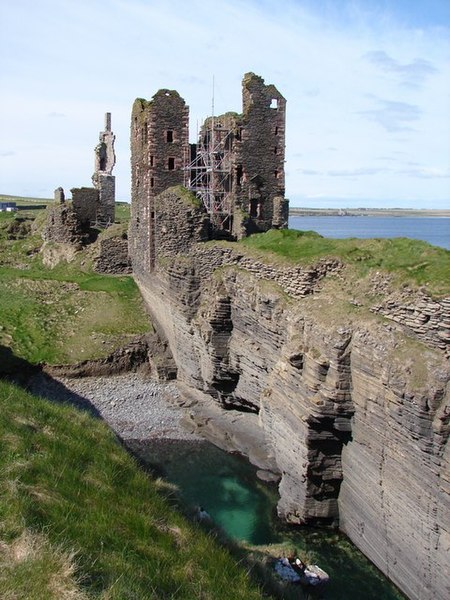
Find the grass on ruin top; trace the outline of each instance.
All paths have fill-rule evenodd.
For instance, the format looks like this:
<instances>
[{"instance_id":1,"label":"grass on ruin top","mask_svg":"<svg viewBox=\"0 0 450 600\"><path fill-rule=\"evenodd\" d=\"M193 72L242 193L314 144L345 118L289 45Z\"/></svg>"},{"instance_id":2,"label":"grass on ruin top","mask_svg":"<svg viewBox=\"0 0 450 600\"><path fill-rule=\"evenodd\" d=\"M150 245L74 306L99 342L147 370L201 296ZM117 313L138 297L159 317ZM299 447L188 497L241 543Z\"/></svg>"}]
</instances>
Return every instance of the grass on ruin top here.
<instances>
[{"instance_id":1,"label":"grass on ruin top","mask_svg":"<svg viewBox=\"0 0 450 600\"><path fill-rule=\"evenodd\" d=\"M51 364L73 364L83 360L95 359L106 356L118 347L127 343L133 336L148 332L151 327L140 293L132 277L97 274L92 271L92 249L81 251L69 262L62 260L52 269L44 265L40 251L42 244L39 228L18 239L9 239L8 228L15 216L4 217L5 213L0 213L0 293L2 300L0 304L0 344L10 347L14 354L34 364L44 362Z\"/></svg>"},{"instance_id":2,"label":"grass on ruin top","mask_svg":"<svg viewBox=\"0 0 450 600\"><path fill-rule=\"evenodd\" d=\"M202 201L192 192L181 185L177 185L170 188L166 191L170 191L177 195L183 202L189 206L191 206L196 209L202 209Z\"/></svg>"},{"instance_id":3,"label":"grass on ruin top","mask_svg":"<svg viewBox=\"0 0 450 600\"><path fill-rule=\"evenodd\" d=\"M0 487L2 495L0 506L0 597L33 600L58 600L62 598L110 600L139 599L255 599L263 597L235 558L197 525L186 520L178 510L168 486L144 473L103 422L67 405L61 405L30 395L17 386L0 380Z\"/></svg>"},{"instance_id":4,"label":"grass on ruin top","mask_svg":"<svg viewBox=\"0 0 450 600\"><path fill-rule=\"evenodd\" d=\"M252 235L239 243L250 251L261 256L268 253L277 258L292 264L309 264L326 257L337 257L345 263L355 266L359 275L363 276L371 270L382 270L394 274L399 282L408 282L425 286L430 293L437 296L445 295L450 292L450 252L422 241L407 238L341 239L326 238L313 231L271 230L265 233Z\"/></svg>"}]
</instances>

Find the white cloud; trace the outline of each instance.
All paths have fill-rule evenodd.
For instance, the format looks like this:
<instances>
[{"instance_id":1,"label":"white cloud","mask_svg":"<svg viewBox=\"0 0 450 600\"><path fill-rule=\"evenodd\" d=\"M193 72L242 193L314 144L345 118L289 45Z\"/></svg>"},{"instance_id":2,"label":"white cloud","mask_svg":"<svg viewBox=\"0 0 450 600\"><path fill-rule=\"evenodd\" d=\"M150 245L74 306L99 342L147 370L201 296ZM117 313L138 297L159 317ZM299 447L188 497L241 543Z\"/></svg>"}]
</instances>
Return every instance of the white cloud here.
<instances>
[{"instance_id":1,"label":"white cloud","mask_svg":"<svg viewBox=\"0 0 450 600\"><path fill-rule=\"evenodd\" d=\"M379 108L368 110L360 111L359 114L380 125L389 132L394 132L411 131L413 128L406 124L419 120L422 112L419 107L405 102L391 101L379 99L375 99Z\"/></svg>"},{"instance_id":2,"label":"white cloud","mask_svg":"<svg viewBox=\"0 0 450 600\"><path fill-rule=\"evenodd\" d=\"M317 0L288 0L281 5L274 0L212 0L208 3L198 0L116 0L64 2L57 0L24 0L0 5L3 30L0 46L2 56L0 125L4 150L15 152L7 157L9 168L0 173L0 192L20 194L34 186L49 196L59 184L68 189L90 183L97 140L105 112L111 112L116 141L117 164L114 172L120 199L129 199L129 117L135 97L151 98L159 88L177 89L191 110L191 135L194 139L197 124L210 114L213 76L215 81L215 112L241 111L241 80L244 73L252 70L274 84L287 99L287 195L294 205L304 197L376 198L381 203L409 199L420 205L433 198L440 200L450 197L447 177L414 176L408 161L418 163L418 173L444 172L450 160L450 86L448 29L430 27L429 18L422 28L405 26L391 13L381 11L379 3L350 1L336 4ZM380 169L379 157L396 157L396 168Z\"/></svg>"},{"instance_id":3,"label":"white cloud","mask_svg":"<svg viewBox=\"0 0 450 600\"><path fill-rule=\"evenodd\" d=\"M437 69L433 66L431 62L422 58L416 58L410 63L403 64L391 57L385 51L380 50L376 51L370 51L363 56L372 63L378 66L384 71L398 75L402 84L408 86L415 86L424 83L427 77L437 72Z\"/></svg>"}]
</instances>

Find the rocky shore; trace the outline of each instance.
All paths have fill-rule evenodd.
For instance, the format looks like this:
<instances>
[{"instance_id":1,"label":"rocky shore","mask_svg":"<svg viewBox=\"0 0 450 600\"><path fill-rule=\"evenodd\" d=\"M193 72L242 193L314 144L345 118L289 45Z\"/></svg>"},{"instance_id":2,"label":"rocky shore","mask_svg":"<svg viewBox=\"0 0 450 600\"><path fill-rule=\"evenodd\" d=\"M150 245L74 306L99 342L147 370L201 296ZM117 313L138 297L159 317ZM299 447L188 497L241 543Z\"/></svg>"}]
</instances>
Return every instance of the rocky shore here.
<instances>
[{"instance_id":1,"label":"rocky shore","mask_svg":"<svg viewBox=\"0 0 450 600\"><path fill-rule=\"evenodd\" d=\"M176 439L181 440L202 440L200 436L189 432L182 423L185 412L180 405L180 394L175 384L156 382L138 373L101 377L70 378L64 377L50 377L42 372L32 378L29 388L31 392L56 402L66 402L87 410L104 420L122 440Z\"/></svg>"}]
</instances>

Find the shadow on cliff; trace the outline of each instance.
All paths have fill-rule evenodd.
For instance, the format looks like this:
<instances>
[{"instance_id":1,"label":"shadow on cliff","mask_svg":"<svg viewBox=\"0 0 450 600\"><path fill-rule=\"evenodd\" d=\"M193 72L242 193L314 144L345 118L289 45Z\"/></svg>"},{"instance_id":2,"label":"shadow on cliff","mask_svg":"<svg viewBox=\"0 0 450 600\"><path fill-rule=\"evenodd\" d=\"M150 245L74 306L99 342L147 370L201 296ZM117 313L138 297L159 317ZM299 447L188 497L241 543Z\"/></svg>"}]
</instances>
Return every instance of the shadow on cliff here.
<instances>
[{"instance_id":1,"label":"shadow on cliff","mask_svg":"<svg viewBox=\"0 0 450 600\"><path fill-rule=\"evenodd\" d=\"M79 409L87 411L94 417L101 418L100 413L89 400L72 391L43 371L41 365L35 365L15 355L10 348L0 345L0 379L4 379L14 383L36 396L42 397L55 403L66 403L74 406Z\"/></svg>"}]
</instances>

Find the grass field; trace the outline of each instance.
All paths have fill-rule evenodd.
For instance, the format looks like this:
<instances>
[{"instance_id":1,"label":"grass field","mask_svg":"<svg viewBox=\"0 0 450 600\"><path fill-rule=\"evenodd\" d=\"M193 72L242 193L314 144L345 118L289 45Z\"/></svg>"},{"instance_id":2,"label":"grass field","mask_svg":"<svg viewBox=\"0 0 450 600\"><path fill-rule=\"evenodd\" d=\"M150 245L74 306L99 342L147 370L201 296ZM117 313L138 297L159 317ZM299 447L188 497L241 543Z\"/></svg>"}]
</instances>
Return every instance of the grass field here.
<instances>
[{"instance_id":1,"label":"grass field","mask_svg":"<svg viewBox=\"0 0 450 600\"><path fill-rule=\"evenodd\" d=\"M133 277L101 275L92 272L92 249L77 253L69 262L62 260L53 268L46 267L42 260L40 228L45 217L44 211L34 220L25 220L21 226L27 225L30 230L11 234L11 226L17 222L17 215L9 213L0 213L0 293L2 300L0 304L0 344L10 347L16 355L33 363L72 363L104 356L136 335L150 331L151 325Z\"/></svg>"},{"instance_id":2,"label":"grass field","mask_svg":"<svg viewBox=\"0 0 450 600\"><path fill-rule=\"evenodd\" d=\"M26 197L10 195L0 194L0 202L16 202L17 206L20 206L34 204L41 204L46 205L53 202L53 199L45 198Z\"/></svg>"}]
</instances>

